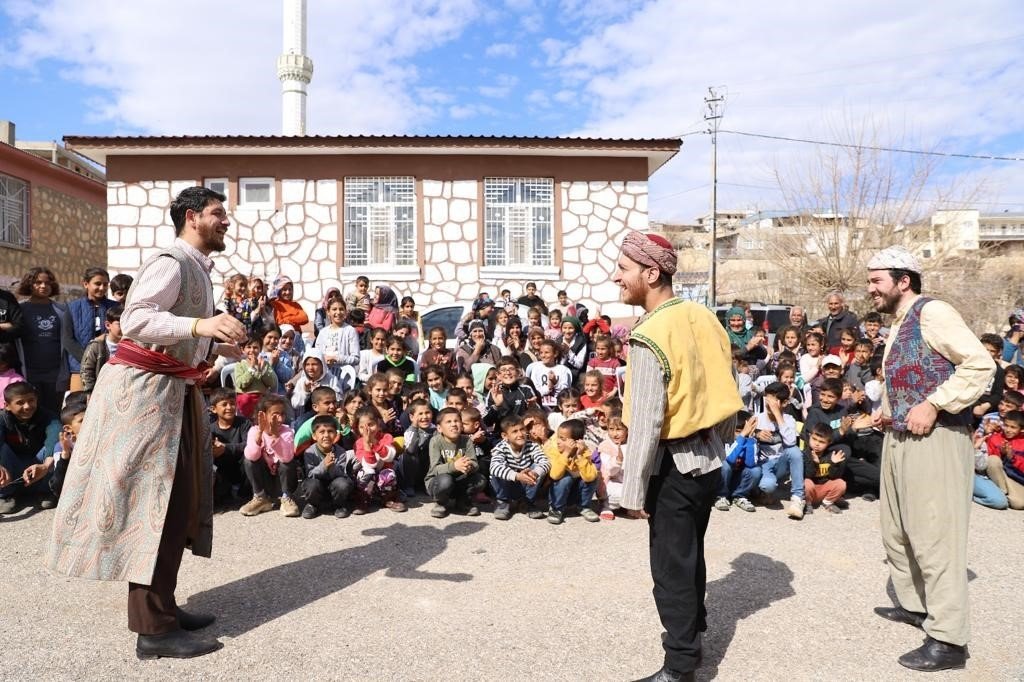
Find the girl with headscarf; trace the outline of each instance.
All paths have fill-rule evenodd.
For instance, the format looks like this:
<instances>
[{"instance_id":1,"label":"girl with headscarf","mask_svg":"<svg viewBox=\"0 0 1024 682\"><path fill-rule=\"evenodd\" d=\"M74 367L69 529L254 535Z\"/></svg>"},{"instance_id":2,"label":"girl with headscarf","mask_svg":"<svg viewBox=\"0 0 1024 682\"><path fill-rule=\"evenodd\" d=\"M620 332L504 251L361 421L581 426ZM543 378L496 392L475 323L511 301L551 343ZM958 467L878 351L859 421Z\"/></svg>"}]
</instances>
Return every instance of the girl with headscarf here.
<instances>
[{"instance_id":1,"label":"girl with headscarf","mask_svg":"<svg viewBox=\"0 0 1024 682\"><path fill-rule=\"evenodd\" d=\"M493 346L487 338L485 321L475 320L469 324L467 338L459 345L456 355L456 360L459 371L470 371L473 365L480 362L484 362L497 366L501 354L497 347Z\"/></svg>"},{"instance_id":2,"label":"girl with headscarf","mask_svg":"<svg viewBox=\"0 0 1024 682\"><path fill-rule=\"evenodd\" d=\"M579 319L572 316L563 317L562 325L563 363L571 370L573 377L573 384L575 384L581 372L585 370L589 357L587 336L583 332Z\"/></svg>"},{"instance_id":3,"label":"girl with headscarf","mask_svg":"<svg viewBox=\"0 0 1024 682\"><path fill-rule=\"evenodd\" d=\"M269 303L274 315L274 319L277 325L288 324L298 329L309 322L308 315L299 303L293 300L294 286L291 280L287 276L279 275L274 281Z\"/></svg>"},{"instance_id":4,"label":"girl with headscarf","mask_svg":"<svg viewBox=\"0 0 1024 682\"><path fill-rule=\"evenodd\" d=\"M527 338L523 330L522 322L518 316L511 316L505 326L502 340L496 344L503 355L511 356L516 358L522 369L535 360L526 354L527 346Z\"/></svg>"},{"instance_id":5,"label":"girl with headscarf","mask_svg":"<svg viewBox=\"0 0 1024 682\"><path fill-rule=\"evenodd\" d=\"M367 317L366 323L371 327L384 329L390 334L393 330L399 311L399 299L393 290L388 285L379 285L376 290L376 299Z\"/></svg>"}]
</instances>

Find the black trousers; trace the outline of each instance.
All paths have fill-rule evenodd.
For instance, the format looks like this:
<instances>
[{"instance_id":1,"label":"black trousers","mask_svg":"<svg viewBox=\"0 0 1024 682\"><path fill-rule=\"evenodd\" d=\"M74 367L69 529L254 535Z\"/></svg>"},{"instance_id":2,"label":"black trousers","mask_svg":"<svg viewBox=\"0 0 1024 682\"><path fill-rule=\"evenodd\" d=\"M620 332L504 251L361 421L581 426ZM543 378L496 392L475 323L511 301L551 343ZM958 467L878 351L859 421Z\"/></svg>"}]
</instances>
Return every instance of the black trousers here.
<instances>
[{"instance_id":1,"label":"black trousers","mask_svg":"<svg viewBox=\"0 0 1024 682\"><path fill-rule=\"evenodd\" d=\"M267 464L263 459L255 461L244 459L243 463L245 471L255 495L260 495L272 498L286 494L294 497L298 484L298 471L299 461L295 458L288 463L278 463L276 475L271 473Z\"/></svg>"},{"instance_id":2,"label":"black trousers","mask_svg":"<svg viewBox=\"0 0 1024 682\"><path fill-rule=\"evenodd\" d=\"M322 511L326 508L329 499L335 509L345 507L355 485L354 481L347 476L340 476L329 481L307 476L299 486L299 492L304 501Z\"/></svg>"},{"instance_id":3,"label":"black trousers","mask_svg":"<svg viewBox=\"0 0 1024 682\"><path fill-rule=\"evenodd\" d=\"M706 586L706 569L704 555L704 538L717 490L721 483L721 472L717 470L703 475L684 475L678 471L671 456L665 453L660 472L650 479L644 510L650 515L649 524L650 565L654 584L653 595L665 633L663 641L665 667L682 672L694 671L698 666L701 654L700 633L706 630L705 590Z\"/></svg>"}]
</instances>

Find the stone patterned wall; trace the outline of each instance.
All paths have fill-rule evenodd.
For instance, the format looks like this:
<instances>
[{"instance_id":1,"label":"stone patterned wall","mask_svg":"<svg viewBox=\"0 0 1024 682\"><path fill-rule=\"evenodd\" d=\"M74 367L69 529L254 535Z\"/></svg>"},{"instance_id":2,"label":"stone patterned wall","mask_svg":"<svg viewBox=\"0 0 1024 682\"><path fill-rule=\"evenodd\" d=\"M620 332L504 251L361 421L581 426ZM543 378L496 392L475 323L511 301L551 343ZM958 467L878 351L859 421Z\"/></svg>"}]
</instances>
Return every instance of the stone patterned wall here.
<instances>
[{"instance_id":1,"label":"stone patterned wall","mask_svg":"<svg viewBox=\"0 0 1024 682\"><path fill-rule=\"evenodd\" d=\"M107 263L107 245L104 238L105 213L102 207L38 184L31 184L30 249L23 249L0 246L0 284L8 286L12 280L18 281L30 268L39 265L49 267L67 294L80 290L82 273L89 267L105 267Z\"/></svg>"},{"instance_id":2,"label":"stone patterned wall","mask_svg":"<svg viewBox=\"0 0 1024 682\"><path fill-rule=\"evenodd\" d=\"M482 289L495 293L504 287L518 295L526 281L536 281L543 297L554 300L556 291L564 288L571 297L616 318L633 315L633 309L619 304L619 288L611 282L623 230L647 228L647 182L561 182L559 188L562 211L562 268L493 271L479 267L479 205L477 180L438 181L426 179L422 181L423 274L404 272L338 271L338 188L335 180L282 179L280 210L235 209L231 216L233 223L223 257L215 258L215 287L236 271L270 279L282 272L295 282L295 296L312 312L326 289L336 285L346 291L358 274L368 274L369 279L392 284L399 295L413 295L419 307L472 299ZM165 181L108 184L108 238L112 271L133 273L150 254L174 241L168 210L171 197L194 181Z\"/></svg>"}]
</instances>

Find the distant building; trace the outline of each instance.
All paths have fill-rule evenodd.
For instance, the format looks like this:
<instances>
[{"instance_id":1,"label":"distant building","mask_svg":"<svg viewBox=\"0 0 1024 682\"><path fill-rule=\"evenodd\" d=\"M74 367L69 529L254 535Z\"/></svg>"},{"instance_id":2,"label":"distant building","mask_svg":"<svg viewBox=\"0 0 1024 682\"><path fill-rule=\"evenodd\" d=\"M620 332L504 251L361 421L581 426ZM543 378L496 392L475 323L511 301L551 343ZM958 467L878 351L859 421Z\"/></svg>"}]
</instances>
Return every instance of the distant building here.
<instances>
[{"instance_id":1,"label":"distant building","mask_svg":"<svg viewBox=\"0 0 1024 682\"><path fill-rule=\"evenodd\" d=\"M481 289L494 294L506 287L519 296L526 281L535 281L548 299L560 289L614 317L632 316L635 311L619 303L620 289L611 281L622 235L627 228L647 229L648 178L680 150L679 139L647 140L526 137L324 136L161 137L66 137L67 147L107 167L109 262L116 271L133 273L146 258L174 239L168 212L169 200L185 187L201 183L226 194L233 227L224 258L215 259L215 285L234 272L271 278L280 273L295 281L295 296L311 309L331 286L347 289L360 274L413 296L419 306L473 299Z\"/></svg>"},{"instance_id":2,"label":"distant building","mask_svg":"<svg viewBox=\"0 0 1024 682\"><path fill-rule=\"evenodd\" d=\"M71 290L80 286L82 275L87 267L107 265L106 232L106 190L101 173L88 162L55 143L17 143L14 123L3 121L0 125L0 285L8 287L35 265L44 265L52 269L62 286Z\"/></svg>"}]
</instances>

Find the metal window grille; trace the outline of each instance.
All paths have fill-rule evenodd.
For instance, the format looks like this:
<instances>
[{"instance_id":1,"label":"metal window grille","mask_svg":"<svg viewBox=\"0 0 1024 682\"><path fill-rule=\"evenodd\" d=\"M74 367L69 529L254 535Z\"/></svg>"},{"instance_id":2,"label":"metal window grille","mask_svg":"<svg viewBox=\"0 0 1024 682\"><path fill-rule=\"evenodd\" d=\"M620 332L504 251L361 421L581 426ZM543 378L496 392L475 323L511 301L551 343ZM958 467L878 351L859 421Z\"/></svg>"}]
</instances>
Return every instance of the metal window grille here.
<instances>
[{"instance_id":1,"label":"metal window grille","mask_svg":"<svg viewBox=\"0 0 1024 682\"><path fill-rule=\"evenodd\" d=\"M0 175L0 243L25 248L30 247L29 230L29 184L12 177Z\"/></svg>"},{"instance_id":2,"label":"metal window grille","mask_svg":"<svg viewBox=\"0 0 1024 682\"><path fill-rule=\"evenodd\" d=\"M485 213L484 236L484 258L486 266L549 266L554 264L553 243L553 207L554 185L551 178L484 178Z\"/></svg>"},{"instance_id":3,"label":"metal window grille","mask_svg":"<svg viewBox=\"0 0 1024 682\"><path fill-rule=\"evenodd\" d=\"M352 177L344 179L344 242L346 266L411 266L416 264L415 207L415 182L413 177Z\"/></svg>"}]
</instances>

